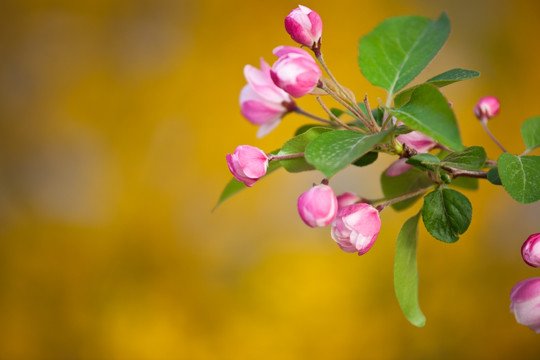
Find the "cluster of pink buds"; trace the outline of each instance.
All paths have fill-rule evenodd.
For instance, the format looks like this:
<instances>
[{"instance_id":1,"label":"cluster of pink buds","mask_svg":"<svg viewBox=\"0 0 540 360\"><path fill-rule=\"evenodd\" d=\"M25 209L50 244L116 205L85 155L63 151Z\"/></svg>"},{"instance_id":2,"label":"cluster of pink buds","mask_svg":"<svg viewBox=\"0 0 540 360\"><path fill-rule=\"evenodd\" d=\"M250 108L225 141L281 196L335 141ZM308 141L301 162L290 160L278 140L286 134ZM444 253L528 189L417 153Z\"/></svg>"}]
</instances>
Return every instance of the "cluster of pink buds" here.
<instances>
[{"instance_id":1,"label":"cluster of pink buds","mask_svg":"<svg viewBox=\"0 0 540 360\"><path fill-rule=\"evenodd\" d=\"M510 295L511 301L510 310L515 316L517 322L530 328L537 333L540 333L540 277L526 279L519 282L513 288ZM522 259L529 265L533 267L540 267L540 233L530 235L521 248Z\"/></svg>"}]
</instances>

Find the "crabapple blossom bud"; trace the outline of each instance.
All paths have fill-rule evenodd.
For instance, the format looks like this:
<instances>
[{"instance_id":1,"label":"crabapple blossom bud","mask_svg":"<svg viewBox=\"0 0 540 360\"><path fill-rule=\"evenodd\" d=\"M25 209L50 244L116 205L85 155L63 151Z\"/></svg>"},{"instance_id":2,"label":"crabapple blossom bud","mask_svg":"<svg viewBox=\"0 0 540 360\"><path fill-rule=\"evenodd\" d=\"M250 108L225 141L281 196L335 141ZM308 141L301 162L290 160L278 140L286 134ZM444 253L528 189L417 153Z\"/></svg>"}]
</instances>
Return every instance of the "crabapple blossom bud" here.
<instances>
[{"instance_id":1,"label":"crabapple blossom bud","mask_svg":"<svg viewBox=\"0 0 540 360\"><path fill-rule=\"evenodd\" d=\"M522 246L521 251L522 257L525 262L529 265L533 267L540 267L540 233L536 233L538 234L533 234L529 236Z\"/></svg>"},{"instance_id":2,"label":"crabapple blossom bud","mask_svg":"<svg viewBox=\"0 0 540 360\"><path fill-rule=\"evenodd\" d=\"M247 145L241 145L236 148L233 154L227 154L226 157L228 166L232 174L237 180L242 182L249 187L253 186L255 182L265 175L268 167L268 156L261 150L255 147Z\"/></svg>"},{"instance_id":3,"label":"crabapple blossom bud","mask_svg":"<svg viewBox=\"0 0 540 360\"><path fill-rule=\"evenodd\" d=\"M309 53L302 49L288 46L279 46L272 52L280 58L274 63L270 72L272 79L277 86L292 96L296 98L303 96L313 91L317 85L322 74L321 70Z\"/></svg>"},{"instance_id":4,"label":"crabapple blossom bud","mask_svg":"<svg viewBox=\"0 0 540 360\"><path fill-rule=\"evenodd\" d=\"M240 95L241 114L251 123L260 126L257 135L260 138L272 131L280 122L283 116L294 109L296 105L290 96L284 91L275 85L270 75L270 66L261 58L260 62L261 68L260 70L250 65L244 66L244 75L248 83L242 89Z\"/></svg>"},{"instance_id":5,"label":"crabapple blossom bud","mask_svg":"<svg viewBox=\"0 0 540 360\"><path fill-rule=\"evenodd\" d=\"M324 184L313 186L313 187L299 196L297 204L299 214L304 223L311 227L320 227L330 225L335 218L338 208L338 204L337 199L331 187Z\"/></svg>"},{"instance_id":6,"label":"crabapple blossom bud","mask_svg":"<svg viewBox=\"0 0 540 360\"><path fill-rule=\"evenodd\" d=\"M413 131L406 134L399 135L396 139L401 143L414 150L418 153L427 153L437 145L437 142L428 136L418 131ZM386 175L391 177L400 175L408 170L414 166L406 163L407 159L401 158L392 163L386 171Z\"/></svg>"},{"instance_id":7,"label":"crabapple blossom bud","mask_svg":"<svg viewBox=\"0 0 540 360\"><path fill-rule=\"evenodd\" d=\"M361 201L362 200L364 200L356 194L349 192L345 192L338 196L337 197L338 204L338 208L342 208L346 206L354 204Z\"/></svg>"},{"instance_id":8,"label":"crabapple blossom bud","mask_svg":"<svg viewBox=\"0 0 540 360\"><path fill-rule=\"evenodd\" d=\"M322 21L319 15L314 11L300 4L299 7L292 10L285 19L285 28L293 40L302 45L313 48L313 46L317 46L321 38L322 32Z\"/></svg>"},{"instance_id":9,"label":"crabapple blossom bud","mask_svg":"<svg viewBox=\"0 0 540 360\"><path fill-rule=\"evenodd\" d=\"M331 235L333 239L344 252L358 252L358 256L366 253L373 245L379 233L381 224L379 213L375 207L365 203L358 203L341 208L338 212L336 218L332 224L331 231Z\"/></svg>"},{"instance_id":10,"label":"crabapple blossom bud","mask_svg":"<svg viewBox=\"0 0 540 360\"><path fill-rule=\"evenodd\" d=\"M519 282L512 288L510 296L511 300L510 310L515 316L517 322L528 327L537 333L540 333L540 277L530 278Z\"/></svg>"},{"instance_id":11,"label":"crabapple blossom bud","mask_svg":"<svg viewBox=\"0 0 540 360\"><path fill-rule=\"evenodd\" d=\"M480 120L486 120L496 116L499 112L500 105L499 100L495 97L491 96L487 96L481 98L478 102L474 108L474 112L476 117Z\"/></svg>"}]
</instances>

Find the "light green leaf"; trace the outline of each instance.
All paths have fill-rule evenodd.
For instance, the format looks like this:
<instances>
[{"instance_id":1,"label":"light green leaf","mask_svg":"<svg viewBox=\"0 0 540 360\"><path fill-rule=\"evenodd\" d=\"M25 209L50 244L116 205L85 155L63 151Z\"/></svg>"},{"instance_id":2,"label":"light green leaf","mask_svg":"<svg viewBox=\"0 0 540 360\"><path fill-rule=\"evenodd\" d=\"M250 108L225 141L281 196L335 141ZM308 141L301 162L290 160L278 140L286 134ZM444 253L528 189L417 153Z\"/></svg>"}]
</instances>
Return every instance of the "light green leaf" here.
<instances>
[{"instance_id":1,"label":"light green leaf","mask_svg":"<svg viewBox=\"0 0 540 360\"><path fill-rule=\"evenodd\" d=\"M416 155L415 155L408 159L407 159L406 163L419 167L421 167L429 170L434 171L436 166L440 165L440 161L438 157L432 154L426 153L421 153Z\"/></svg>"},{"instance_id":2,"label":"light green leaf","mask_svg":"<svg viewBox=\"0 0 540 360\"><path fill-rule=\"evenodd\" d=\"M307 145L321 134L333 130L326 127L313 127L299 135L296 136L286 142L277 155L280 156L303 153ZM313 166L305 161L304 157L285 160L281 160L281 165L289 172L295 173L298 172L313 170Z\"/></svg>"},{"instance_id":3,"label":"light green leaf","mask_svg":"<svg viewBox=\"0 0 540 360\"><path fill-rule=\"evenodd\" d=\"M414 90L408 103L398 109L387 109L391 114L414 130L417 130L431 137L442 144L456 151L461 151L463 148L457 123L455 116L446 99L434 85L424 84Z\"/></svg>"},{"instance_id":4,"label":"light green leaf","mask_svg":"<svg viewBox=\"0 0 540 360\"><path fill-rule=\"evenodd\" d=\"M417 168L412 168L401 175L390 177L383 172L381 176L381 186L385 198L389 199L410 193L420 189L425 188L432 184L432 182L429 178L426 172ZM397 211L403 210L414 204L422 195L418 195L409 199L395 203L391 206Z\"/></svg>"},{"instance_id":5,"label":"light green leaf","mask_svg":"<svg viewBox=\"0 0 540 360\"><path fill-rule=\"evenodd\" d=\"M359 47L359 65L364 76L374 85L386 89L391 96L409 83L422 71L438 52L447 40L450 30L450 24L447 16L444 12L437 20L433 20L418 16L406 16L389 18L378 25L375 29L360 40Z\"/></svg>"},{"instance_id":6,"label":"light green leaf","mask_svg":"<svg viewBox=\"0 0 540 360\"><path fill-rule=\"evenodd\" d=\"M439 188L424 197L424 203L422 209L422 215L424 224L429 233L435 238L444 242L451 243L455 242L459 239L459 235L464 233L470 225L472 214L472 207L469 200L462 194L455 190L449 189L443 189Z\"/></svg>"},{"instance_id":7,"label":"light green leaf","mask_svg":"<svg viewBox=\"0 0 540 360\"><path fill-rule=\"evenodd\" d=\"M417 262L416 258L417 254L418 223L420 212L406 221L399 234L397 240L394 267L394 289L399 304L405 316L411 324L420 327L424 326L426 320L419 306L418 299L418 279Z\"/></svg>"},{"instance_id":8,"label":"light green leaf","mask_svg":"<svg viewBox=\"0 0 540 360\"><path fill-rule=\"evenodd\" d=\"M386 131L371 135L366 135L362 133L346 130L336 131L327 132L319 136L306 147L305 156L306 161L314 166L326 176L330 177L368 152L373 149L375 145L383 141L389 133Z\"/></svg>"},{"instance_id":9,"label":"light green leaf","mask_svg":"<svg viewBox=\"0 0 540 360\"><path fill-rule=\"evenodd\" d=\"M532 117L522 123L521 128L521 134L527 149L529 151L535 148L540 146L540 117Z\"/></svg>"},{"instance_id":10,"label":"light green leaf","mask_svg":"<svg viewBox=\"0 0 540 360\"><path fill-rule=\"evenodd\" d=\"M456 82L465 80L475 78L479 76L479 72L471 70L457 68L448 71L444 73L438 75L426 81L426 83L429 83L439 88L452 84ZM416 85L400 92L394 98L394 107L400 107L407 103L410 99L412 92L420 85Z\"/></svg>"},{"instance_id":11,"label":"light green leaf","mask_svg":"<svg viewBox=\"0 0 540 360\"><path fill-rule=\"evenodd\" d=\"M498 159L498 170L501 181L505 190L517 201L524 204L531 203L540 200L540 156L517 156L507 153L502 153Z\"/></svg>"},{"instance_id":12,"label":"light green leaf","mask_svg":"<svg viewBox=\"0 0 540 360\"><path fill-rule=\"evenodd\" d=\"M466 147L462 152L456 152L452 153L447 156L441 161L442 165L460 169L469 170L479 170L483 168L487 156L483 147L478 146Z\"/></svg>"}]
</instances>

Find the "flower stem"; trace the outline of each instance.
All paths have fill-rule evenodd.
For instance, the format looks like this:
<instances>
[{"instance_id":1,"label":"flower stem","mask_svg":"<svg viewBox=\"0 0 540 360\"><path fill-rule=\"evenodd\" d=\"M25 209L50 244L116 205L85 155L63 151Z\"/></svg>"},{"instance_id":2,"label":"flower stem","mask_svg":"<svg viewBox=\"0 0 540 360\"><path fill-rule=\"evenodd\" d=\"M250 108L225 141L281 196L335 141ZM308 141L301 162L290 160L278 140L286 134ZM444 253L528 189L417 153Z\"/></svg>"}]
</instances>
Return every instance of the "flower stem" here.
<instances>
[{"instance_id":1,"label":"flower stem","mask_svg":"<svg viewBox=\"0 0 540 360\"><path fill-rule=\"evenodd\" d=\"M482 117L480 120L480 122L482 126L491 139L496 143L503 152L507 152L503 146L501 144L494 136L490 131L487 126L488 118L486 117Z\"/></svg>"},{"instance_id":2,"label":"flower stem","mask_svg":"<svg viewBox=\"0 0 540 360\"><path fill-rule=\"evenodd\" d=\"M267 156L269 161L275 161L292 159L297 158L304 157L305 153L301 152L303 153L298 153L285 155L277 156L279 155L267 154Z\"/></svg>"},{"instance_id":3,"label":"flower stem","mask_svg":"<svg viewBox=\"0 0 540 360\"><path fill-rule=\"evenodd\" d=\"M301 108L297 106L293 111L297 113L305 116L312 119L323 123L332 125L334 123L333 122L322 118L308 112Z\"/></svg>"},{"instance_id":4,"label":"flower stem","mask_svg":"<svg viewBox=\"0 0 540 360\"><path fill-rule=\"evenodd\" d=\"M379 212L383 210L386 207L395 203L406 200L424 193L436 186L435 184L427 187L416 190L410 193L404 194L386 201L380 204L376 207Z\"/></svg>"},{"instance_id":5,"label":"flower stem","mask_svg":"<svg viewBox=\"0 0 540 360\"><path fill-rule=\"evenodd\" d=\"M364 133L357 128L354 128L348 125L341 120L330 111L319 96L315 97L325 112L336 122L343 127L349 130Z\"/></svg>"}]
</instances>

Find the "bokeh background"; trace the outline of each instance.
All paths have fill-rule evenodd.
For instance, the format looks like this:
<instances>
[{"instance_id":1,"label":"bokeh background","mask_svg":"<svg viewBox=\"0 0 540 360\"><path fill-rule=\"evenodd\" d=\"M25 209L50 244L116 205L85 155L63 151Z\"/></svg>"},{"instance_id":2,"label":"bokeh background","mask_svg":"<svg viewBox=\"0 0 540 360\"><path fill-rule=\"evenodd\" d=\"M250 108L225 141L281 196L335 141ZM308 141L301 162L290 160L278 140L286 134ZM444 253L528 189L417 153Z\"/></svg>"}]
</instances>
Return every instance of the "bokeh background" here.
<instances>
[{"instance_id":1,"label":"bokeh background","mask_svg":"<svg viewBox=\"0 0 540 360\"><path fill-rule=\"evenodd\" d=\"M294 175L279 171L210 212L230 176L224 156L240 144L251 144L270 151L281 146L305 120L290 114L274 132L262 139L255 138L256 128L240 117L238 95L245 81L241 72L245 64L257 65L261 56L272 64L274 46L294 44L283 29L283 19L298 3L289 1L82 0L78 1L2 0L0 7L0 359L478 359L540 359L540 337L516 322L509 310L509 291L517 281L540 274L540 270L527 267L520 258L520 246L530 233L540 232L540 204L518 205L500 188L482 182L479 191L466 191L474 206L472 226L457 244L447 245L433 239L421 227L419 243L420 303L428 321L424 328L415 328L404 319L393 293L392 270L395 239L402 223L418 208L399 214L388 208L382 215L383 229L372 251L361 257L339 251L326 229L308 229L296 214L296 197L323 177L317 171ZM453 29L446 46L416 82L457 66L482 72L482 77L444 88L461 124L464 143L484 145L492 158L500 154L471 114L477 98L489 94L500 97L503 110L489 126L512 153L524 151L518 127L529 116L540 115L537 86L540 81L540 2L500 0L465 1L391 0L369 1L309 1L303 4L317 10L324 21L323 50L333 73L360 98L367 92L373 104L385 94L362 78L356 63L358 39L388 16L417 14L435 18L447 10ZM367 197L381 196L377 175L393 160L385 157L369 168L345 170L332 180L336 192L355 191ZM302 107L323 115L312 97L298 100Z\"/></svg>"}]
</instances>

